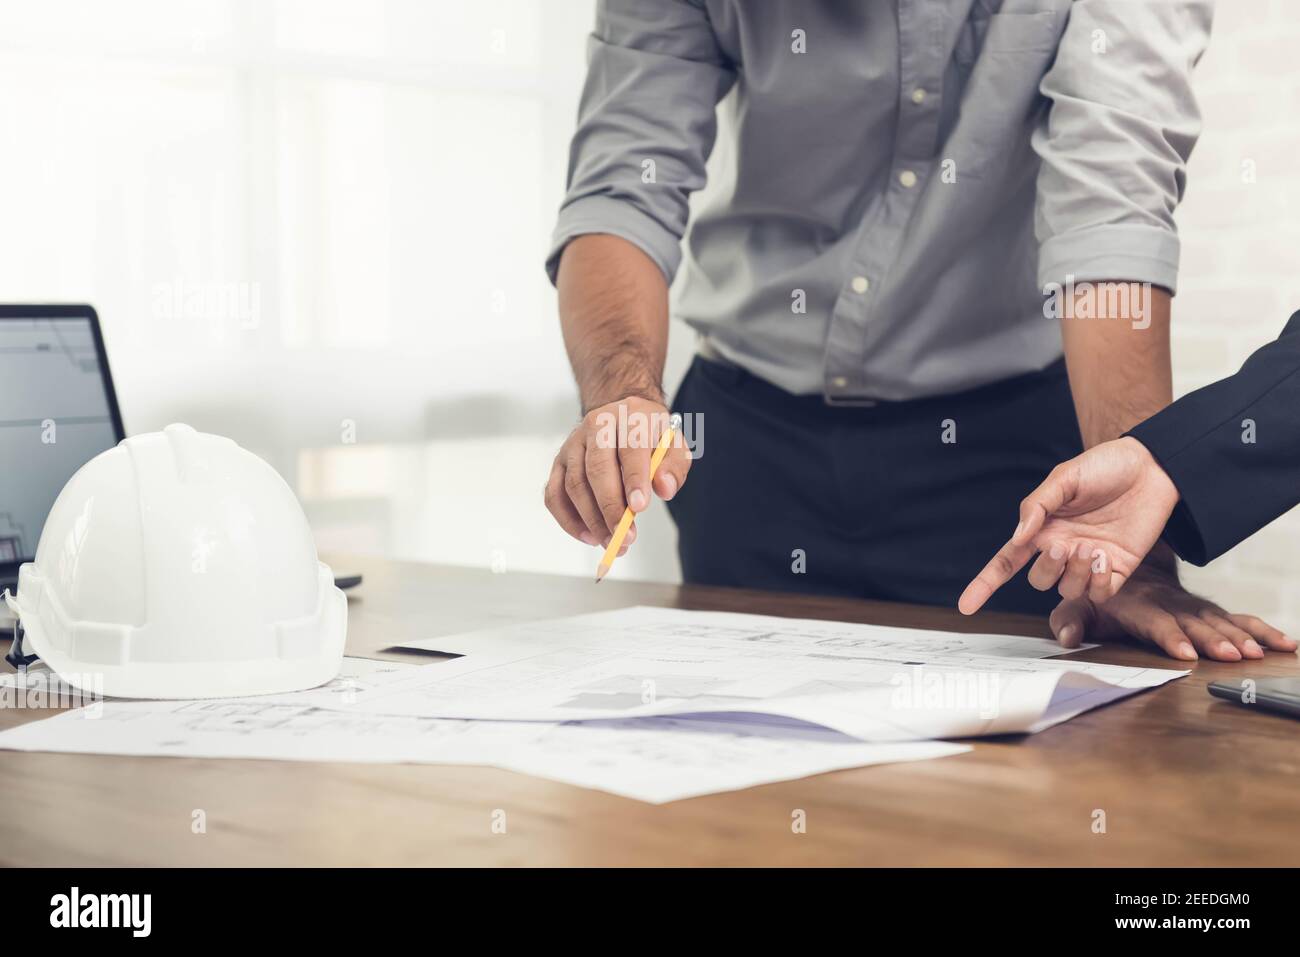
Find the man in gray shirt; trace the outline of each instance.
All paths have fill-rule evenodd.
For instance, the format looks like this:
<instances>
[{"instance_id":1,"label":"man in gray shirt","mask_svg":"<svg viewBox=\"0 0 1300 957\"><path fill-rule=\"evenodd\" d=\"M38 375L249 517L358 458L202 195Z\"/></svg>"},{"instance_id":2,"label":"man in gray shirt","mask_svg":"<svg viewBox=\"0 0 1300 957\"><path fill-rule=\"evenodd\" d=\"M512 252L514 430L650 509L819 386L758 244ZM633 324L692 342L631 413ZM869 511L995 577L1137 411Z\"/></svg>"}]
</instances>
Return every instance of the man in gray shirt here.
<instances>
[{"instance_id":1,"label":"man in gray shirt","mask_svg":"<svg viewBox=\"0 0 1300 957\"><path fill-rule=\"evenodd\" d=\"M1190 76L1208 41L1212 0L881 0L747 3L742 0L600 0L563 205L546 268L558 286L563 333L583 401L584 419L558 453L547 484L546 504L563 528L592 545L605 543L626 506L644 510L652 491L671 501L686 580L950 604L1000 540L1001 522L1054 463L1121 433L1171 401L1168 324L1180 248L1173 218L1200 123ZM697 462L675 447L649 482L650 434L607 430L610 419L662 421L669 285L676 278L674 312L700 334L699 354L673 406L708 423L708 441ZM1162 599L1180 591L1167 552L1148 559L1152 589L1133 589L1129 619L1158 614ZM689 220L689 196L703 185L721 101L728 134L717 199ZM1020 581L997 593L1002 608L1048 611L1047 597ZM1099 615L1126 609L1119 595Z\"/></svg>"}]
</instances>

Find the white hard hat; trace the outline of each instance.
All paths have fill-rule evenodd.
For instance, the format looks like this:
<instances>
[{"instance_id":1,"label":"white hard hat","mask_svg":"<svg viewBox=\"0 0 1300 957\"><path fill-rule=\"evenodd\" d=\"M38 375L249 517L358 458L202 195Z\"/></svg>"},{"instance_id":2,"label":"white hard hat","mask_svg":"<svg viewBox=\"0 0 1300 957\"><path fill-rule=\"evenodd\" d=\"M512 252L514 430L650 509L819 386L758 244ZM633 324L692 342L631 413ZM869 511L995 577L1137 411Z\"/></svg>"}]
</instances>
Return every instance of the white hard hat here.
<instances>
[{"instance_id":1,"label":"white hard hat","mask_svg":"<svg viewBox=\"0 0 1300 957\"><path fill-rule=\"evenodd\" d=\"M42 532L34 561L20 567L17 596L5 596L34 652L71 685L111 696L147 698L206 698L286 692L318 686L339 674L346 633L347 603L327 566L319 562L304 511L287 484L267 463L226 438L198 432L186 425L170 425L161 432L130 437L86 463L69 481L55 501Z\"/></svg>"}]
</instances>

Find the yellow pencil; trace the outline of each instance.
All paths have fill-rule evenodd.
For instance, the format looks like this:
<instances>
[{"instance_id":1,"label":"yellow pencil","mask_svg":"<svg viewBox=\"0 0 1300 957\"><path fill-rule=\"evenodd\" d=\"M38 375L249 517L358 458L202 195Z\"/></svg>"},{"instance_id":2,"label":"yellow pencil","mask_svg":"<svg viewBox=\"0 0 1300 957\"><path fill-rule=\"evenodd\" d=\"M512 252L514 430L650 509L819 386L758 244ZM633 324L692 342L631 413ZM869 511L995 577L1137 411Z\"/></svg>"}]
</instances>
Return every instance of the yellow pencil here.
<instances>
[{"instance_id":1,"label":"yellow pencil","mask_svg":"<svg viewBox=\"0 0 1300 957\"><path fill-rule=\"evenodd\" d=\"M629 505L625 511L603 555L597 571L595 580L598 584L609 571L622 545L624 539L636 515ZM650 478L652 481L656 472L681 425L681 415L673 414L670 419L668 428L664 432L651 458L650 469Z\"/></svg>"}]
</instances>

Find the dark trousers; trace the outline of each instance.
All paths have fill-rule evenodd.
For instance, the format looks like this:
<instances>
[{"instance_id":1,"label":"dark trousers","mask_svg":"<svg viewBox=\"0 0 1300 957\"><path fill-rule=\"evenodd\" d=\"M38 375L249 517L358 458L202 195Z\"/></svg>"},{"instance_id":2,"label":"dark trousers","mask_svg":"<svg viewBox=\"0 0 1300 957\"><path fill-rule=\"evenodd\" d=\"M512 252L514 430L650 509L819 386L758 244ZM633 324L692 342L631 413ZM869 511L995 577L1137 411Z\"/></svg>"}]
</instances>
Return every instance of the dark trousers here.
<instances>
[{"instance_id":1,"label":"dark trousers","mask_svg":"<svg viewBox=\"0 0 1300 957\"><path fill-rule=\"evenodd\" d=\"M864 407L826 406L820 396L793 396L735 367L696 358L675 399L673 410L700 416L693 431L703 450L669 508L677 525L683 576L689 582L953 606L965 585L1009 537L1018 520L1018 503L1056 464L1080 453L1081 441L1064 365L954 395ZM1047 614L1059 599L1031 588L1021 574L992 597L989 608Z\"/></svg>"}]
</instances>

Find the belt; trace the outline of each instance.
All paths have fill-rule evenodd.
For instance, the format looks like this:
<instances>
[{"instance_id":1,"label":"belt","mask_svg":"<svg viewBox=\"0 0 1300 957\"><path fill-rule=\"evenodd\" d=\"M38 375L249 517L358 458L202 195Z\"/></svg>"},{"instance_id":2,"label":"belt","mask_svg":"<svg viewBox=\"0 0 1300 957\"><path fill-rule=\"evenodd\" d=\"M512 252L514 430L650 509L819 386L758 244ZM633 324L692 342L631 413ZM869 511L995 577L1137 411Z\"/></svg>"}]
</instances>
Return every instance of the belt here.
<instances>
[{"instance_id":1,"label":"belt","mask_svg":"<svg viewBox=\"0 0 1300 957\"><path fill-rule=\"evenodd\" d=\"M701 359L732 369L751 374L742 367L721 353L713 343L709 336L700 333L697 342L697 353ZM822 398L825 405L835 407L862 407L867 408L877 406L886 400L863 397L836 397L823 393Z\"/></svg>"}]
</instances>

